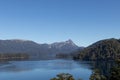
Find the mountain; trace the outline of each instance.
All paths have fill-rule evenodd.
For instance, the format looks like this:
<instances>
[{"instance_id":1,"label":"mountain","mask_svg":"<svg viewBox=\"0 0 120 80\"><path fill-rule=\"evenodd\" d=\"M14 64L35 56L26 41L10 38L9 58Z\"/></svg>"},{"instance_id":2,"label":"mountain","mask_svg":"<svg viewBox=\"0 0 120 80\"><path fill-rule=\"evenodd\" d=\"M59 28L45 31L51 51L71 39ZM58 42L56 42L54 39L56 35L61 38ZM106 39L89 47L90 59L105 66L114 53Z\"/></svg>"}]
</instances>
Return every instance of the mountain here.
<instances>
[{"instance_id":1,"label":"mountain","mask_svg":"<svg viewBox=\"0 0 120 80\"><path fill-rule=\"evenodd\" d=\"M74 51L78 49L79 48L78 46L74 44L72 40L68 40L63 42L58 42L51 44L39 44L33 41L26 40L14 39L12 40L0 40L0 53L5 53L3 54L8 53L6 54L11 53L24 53L29 54L31 58L47 58L52 56L53 58L56 54L61 53L69 53Z\"/></svg>"},{"instance_id":2,"label":"mountain","mask_svg":"<svg viewBox=\"0 0 120 80\"><path fill-rule=\"evenodd\" d=\"M49 46L52 50L53 51L56 53L69 53L74 51L78 49L78 46L77 45L73 43L73 41L69 39L70 40L68 40L64 42L56 42L54 43L49 45Z\"/></svg>"},{"instance_id":3,"label":"mountain","mask_svg":"<svg viewBox=\"0 0 120 80\"><path fill-rule=\"evenodd\" d=\"M85 48L81 51L77 51L77 55L74 55L74 59L87 60L112 60L119 59L120 57L120 39L116 39L113 38L109 39L101 40Z\"/></svg>"}]
</instances>

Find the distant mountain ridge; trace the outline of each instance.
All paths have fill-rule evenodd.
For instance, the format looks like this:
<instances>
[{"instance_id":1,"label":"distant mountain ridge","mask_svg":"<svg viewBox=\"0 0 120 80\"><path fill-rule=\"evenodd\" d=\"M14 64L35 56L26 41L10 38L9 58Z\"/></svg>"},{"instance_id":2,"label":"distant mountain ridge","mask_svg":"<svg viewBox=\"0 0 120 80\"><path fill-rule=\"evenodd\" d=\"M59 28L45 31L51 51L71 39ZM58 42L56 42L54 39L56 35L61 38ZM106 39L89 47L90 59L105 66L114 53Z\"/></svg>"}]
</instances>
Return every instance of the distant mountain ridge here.
<instances>
[{"instance_id":1,"label":"distant mountain ridge","mask_svg":"<svg viewBox=\"0 0 120 80\"><path fill-rule=\"evenodd\" d=\"M33 57L43 58L51 56L54 56L59 53L70 53L80 48L75 44L74 44L72 40L68 40L63 42L57 42L50 44L40 44L33 41L27 40L13 39L11 40L0 40L0 53L26 53L32 56L32 57L35 56Z\"/></svg>"}]
</instances>

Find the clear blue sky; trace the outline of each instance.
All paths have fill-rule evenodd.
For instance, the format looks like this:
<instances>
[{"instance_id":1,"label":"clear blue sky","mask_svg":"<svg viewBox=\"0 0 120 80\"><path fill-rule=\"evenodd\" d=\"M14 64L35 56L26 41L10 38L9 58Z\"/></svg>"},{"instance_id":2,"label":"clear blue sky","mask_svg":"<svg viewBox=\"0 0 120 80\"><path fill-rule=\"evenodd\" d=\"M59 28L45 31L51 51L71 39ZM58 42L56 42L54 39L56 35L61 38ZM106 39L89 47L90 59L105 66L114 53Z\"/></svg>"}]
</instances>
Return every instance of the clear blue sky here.
<instances>
[{"instance_id":1,"label":"clear blue sky","mask_svg":"<svg viewBox=\"0 0 120 80\"><path fill-rule=\"evenodd\" d=\"M35 41L39 43L52 43L58 41L64 41L68 39L72 39L77 45L82 46L87 46L99 40L109 38L120 38L120 0L0 0L0 39L24 39L31 40Z\"/></svg>"}]
</instances>

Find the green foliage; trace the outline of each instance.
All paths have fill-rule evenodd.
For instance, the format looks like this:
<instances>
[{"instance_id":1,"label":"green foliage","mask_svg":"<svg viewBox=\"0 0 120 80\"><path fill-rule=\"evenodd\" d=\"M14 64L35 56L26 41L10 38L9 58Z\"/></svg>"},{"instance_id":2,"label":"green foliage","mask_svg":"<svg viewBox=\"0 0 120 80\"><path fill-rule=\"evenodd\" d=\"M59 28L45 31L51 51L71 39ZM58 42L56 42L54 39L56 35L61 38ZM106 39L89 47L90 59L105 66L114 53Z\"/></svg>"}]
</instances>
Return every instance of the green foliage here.
<instances>
[{"instance_id":1,"label":"green foliage","mask_svg":"<svg viewBox=\"0 0 120 80\"><path fill-rule=\"evenodd\" d=\"M110 76L110 80L120 80L120 67L116 67L112 68L110 73L111 75Z\"/></svg>"},{"instance_id":2,"label":"green foliage","mask_svg":"<svg viewBox=\"0 0 120 80\"><path fill-rule=\"evenodd\" d=\"M98 69L94 69L96 70L93 70L93 72L91 76L90 75L90 80L107 80L105 76L103 75L101 75L100 71Z\"/></svg>"},{"instance_id":3,"label":"green foliage","mask_svg":"<svg viewBox=\"0 0 120 80\"><path fill-rule=\"evenodd\" d=\"M90 46L89 46L83 50L78 52L78 55L76 55L73 57L74 59L87 60L112 60L119 59L120 57L120 40L116 39L115 39L111 38L113 39L108 39L99 41Z\"/></svg>"},{"instance_id":4,"label":"green foliage","mask_svg":"<svg viewBox=\"0 0 120 80\"><path fill-rule=\"evenodd\" d=\"M67 73L60 73L62 74L58 74L57 77L50 79L51 80L75 80L71 74Z\"/></svg>"}]
</instances>

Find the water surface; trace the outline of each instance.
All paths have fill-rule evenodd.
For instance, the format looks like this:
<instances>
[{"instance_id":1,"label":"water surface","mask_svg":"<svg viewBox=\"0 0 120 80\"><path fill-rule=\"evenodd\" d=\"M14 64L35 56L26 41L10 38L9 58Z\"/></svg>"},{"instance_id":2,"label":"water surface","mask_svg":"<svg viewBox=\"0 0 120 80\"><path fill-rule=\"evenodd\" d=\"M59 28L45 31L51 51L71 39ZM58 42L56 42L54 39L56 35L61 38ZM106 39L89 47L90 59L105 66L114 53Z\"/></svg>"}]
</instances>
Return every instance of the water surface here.
<instances>
[{"instance_id":1,"label":"water surface","mask_svg":"<svg viewBox=\"0 0 120 80\"><path fill-rule=\"evenodd\" d=\"M73 75L76 79L81 78L84 80L88 80L90 75L91 75L92 71L90 68L92 67L88 65L87 62L79 62L79 63L75 61L71 60L42 60L40 61L13 61L0 63L0 80L49 80L54 77L57 75L55 74L62 73L69 73Z\"/></svg>"}]
</instances>

